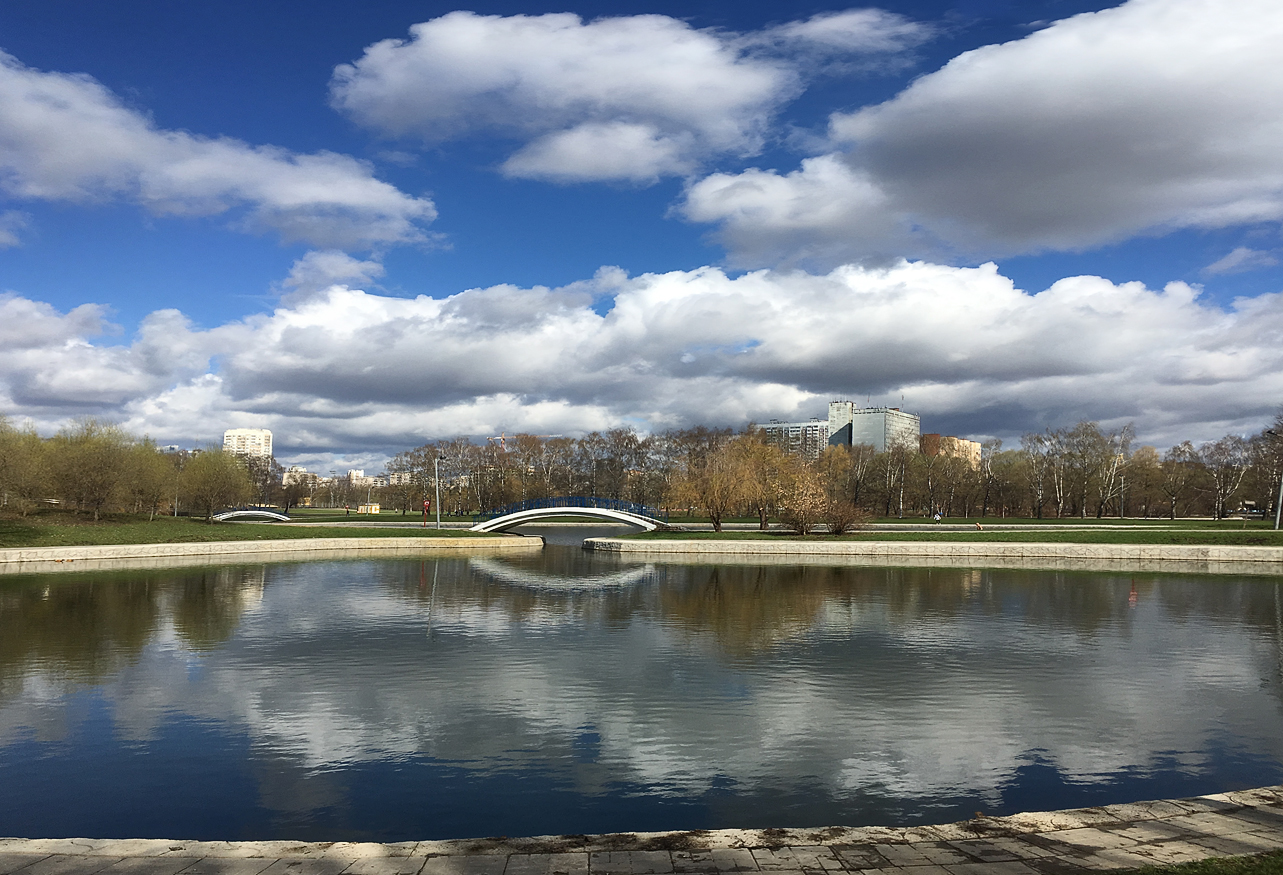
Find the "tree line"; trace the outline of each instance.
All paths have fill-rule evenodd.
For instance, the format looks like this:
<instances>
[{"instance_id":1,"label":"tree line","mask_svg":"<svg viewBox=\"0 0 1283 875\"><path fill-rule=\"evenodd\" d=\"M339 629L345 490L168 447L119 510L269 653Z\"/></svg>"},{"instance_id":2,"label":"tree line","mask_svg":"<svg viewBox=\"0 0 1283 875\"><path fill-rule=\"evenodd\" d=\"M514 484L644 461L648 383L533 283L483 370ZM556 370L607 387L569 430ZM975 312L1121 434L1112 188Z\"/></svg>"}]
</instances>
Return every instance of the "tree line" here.
<instances>
[{"instance_id":1,"label":"tree line","mask_svg":"<svg viewBox=\"0 0 1283 875\"><path fill-rule=\"evenodd\" d=\"M0 505L23 514L43 504L99 516L104 510L156 513L188 512L208 517L221 508L251 502L289 507L308 499L314 505L335 507L371 498L400 513L414 513L439 490L443 514L466 515L524 500L569 495L623 499L678 514L707 516L718 530L728 518L755 518L763 529L774 519L804 533L822 524L832 531L845 531L868 517L1134 517L1225 516L1243 507L1274 513L1283 464L1283 416L1253 437L1231 435L1196 446L1187 440L1161 453L1152 446L1135 446L1132 426L1108 432L1092 421L1022 436L1019 447L1005 448L997 439L983 444L979 466L957 456L923 454L915 447L894 447L882 453L867 445L827 447L816 461L784 453L752 425L741 431L700 427L642 435L627 427L575 438L519 435L477 444L466 438L436 441L394 455L387 467L391 485L358 489L344 477L281 483L281 467L272 459L234 456L213 448L198 452L164 453L148 438L133 437L114 424L80 419L48 439L0 417Z\"/></svg>"},{"instance_id":2,"label":"tree line","mask_svg":"<svg viewBox=\"0 0 1283 875\"><path fill-rule=\"evenodd\" d=\"M192 513L210 519L218 510L250 501L272 502L279 492L279 467L270 459L241 458L216 449L163 453L151 439L132 436L117 425L90 418L78 420L48 439L42 438L30 427L18 427L0 416L0 507L25 516L36 507L58 507L92 516L96 522L104 511L146 512L151 519L160 513Z\"/></svg>"},{"instance_id":3,"label":"tree line","mask_svg":"<svg viewBox=\"0 0 1283 875\"><path fill-rule=\"evenodd\" d=\"M627 427L575 438L520 435L479 444L464 438L433 442L396 454L387 471L408 476L381 492L384 502L405 512L415 510L435 489L434 471L439 469L443 512L466 514L529 499L574 495L614 498L710 518L716 529L728 517L755 517L763 528L774 518L804 533L822 522L831 530L844 531L866 517L1030 517L1039 518L1225 516L1245 506L1273 513L1283 466L1283 417L1281 413L1272 427L1250 437L1231 435L1195 446L1187 440L1162 453L1151 446L1135 446L1133 426L1108 431L1091 421L1022 436L1019 447L1005 448L999 439L983 443L979 466L957 456L922 454L917 447L899 446L880 453L868 445L827 447L816 461L789 455L767 441L762 430L751 425L741 432L701 427L642 435Z\"/></svg>"}]
</instances>

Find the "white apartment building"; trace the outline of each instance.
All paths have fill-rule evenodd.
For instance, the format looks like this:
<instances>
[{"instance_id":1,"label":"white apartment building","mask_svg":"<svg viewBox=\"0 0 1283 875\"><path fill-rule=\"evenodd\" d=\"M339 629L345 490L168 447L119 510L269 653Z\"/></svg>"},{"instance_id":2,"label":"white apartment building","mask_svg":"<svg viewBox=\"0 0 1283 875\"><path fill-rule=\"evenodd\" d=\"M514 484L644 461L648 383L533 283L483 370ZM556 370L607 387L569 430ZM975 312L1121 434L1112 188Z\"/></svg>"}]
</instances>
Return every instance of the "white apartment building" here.
<instances>
[{"instance_id":1,"label":"white apartment building","mask_svg":"<svg viewBox=\"0 0 1283 875\"><path fill-rule=\"evenodd\" d=\"M829 444L850 446L865 444L872 445L877 452L885 452L890 448L899 446L918 451L920 442L920 417L897 408L877 407L861 407L854 401L832 401L829 405L829 416L827 427Z\"/></svg>"},{"instance_id":2,"label":"white apartment building","mask_svg":"<svg viewBox=\"0 0 1283 875\"><path fill-rule=\"evenodd\" d=\"M224 431L223 448L225 452L241 455L269 457L273 457L272 433L269 429L251 428L235 428Z\"/></svg>"},{"instance_id":3,"label":"white apartment building","mask_svg":"<svg viewBox=\"0 0 1283 875\"><path fill-rule=\"evenodd\" d=\"M777 446L786 453L799 455L813 461L818 459L828 444L828 423L817 418L806 422L791 423L774 420L761 426L766 442Z\"/></svg>"}]
</instances>

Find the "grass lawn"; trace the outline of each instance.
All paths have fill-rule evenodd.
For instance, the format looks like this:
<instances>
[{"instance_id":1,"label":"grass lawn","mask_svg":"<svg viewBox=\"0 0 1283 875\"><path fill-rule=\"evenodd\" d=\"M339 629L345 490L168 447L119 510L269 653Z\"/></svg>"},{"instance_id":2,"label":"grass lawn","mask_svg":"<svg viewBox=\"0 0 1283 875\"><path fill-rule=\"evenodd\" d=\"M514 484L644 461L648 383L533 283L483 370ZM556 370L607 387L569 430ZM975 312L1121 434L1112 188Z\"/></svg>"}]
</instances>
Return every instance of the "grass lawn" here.
<instances>
[{"instance_id":1,"label":"grass lawn","mask_svg":"<svg viewBox=\"0 0 1283 875\"><path fill-rule=\"evenodd\" d=\"M0 518L0 548L196 542L213 541L300 539L335 537L475 537L484 535L463 530L438 530L431 528L396 528L384 526L301 527L269 523L206 523L202 520L185 517L159 517L149 522L146 515L105 514L97 524L88 516L77 517L67 512L44 510L23 518L8 516Z\"/></svg>"},{"instance_id":2,"label":"grass lawn","mask_svg":"<svg viewBox=\"0 0 1283 875\"><path fill-rule=\"evenodd\" d=\"M1212 858L1196 862L1160 867L1146 867L1128 872L1121 872L1116 875L1283 875L1283 852L1274 852L1265 854L1244 857Z\"/></svg>"},{"instance_id":3,"label":"grass lawn","mask_svg":"<svg viewBox=\"0 0 1283 875\"><path fill-rule=\"evenodd\" d=\"M805 540L826 541L880 541L997 542L1108 544L1275 546L1283 546L1283 532L1270 529L1229 527L1220 529L1205 527L1169 530L1124 529L1103 526L1098 529L1011 531L1007 530L927 531L866 531L838 536L815 534L805 536ZM630 534L623 537L643 539L683 540L746 540L750 539L791 540L802 537L790 532L662 532Z\"/></svg>"}]
</instances>

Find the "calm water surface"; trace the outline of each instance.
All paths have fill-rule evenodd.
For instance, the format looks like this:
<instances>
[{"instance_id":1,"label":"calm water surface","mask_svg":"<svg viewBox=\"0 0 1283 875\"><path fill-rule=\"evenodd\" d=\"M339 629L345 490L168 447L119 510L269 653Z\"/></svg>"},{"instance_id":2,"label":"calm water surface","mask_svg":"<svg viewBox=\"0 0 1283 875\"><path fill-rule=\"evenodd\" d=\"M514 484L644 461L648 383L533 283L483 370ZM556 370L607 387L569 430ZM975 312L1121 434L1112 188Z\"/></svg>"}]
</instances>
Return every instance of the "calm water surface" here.
<instances>
[{"instance_id":1,"label":"calm water surface","mask_svg":"<svg viewBox=\"0 0 1283 875\"><path fill-rule=\"evenodd\" d=\"M993 813L1191 794L1283 782L1283 609L1278 579L930 569L638 564L553 544L540 557L336 562L0 579L0 835L404 840L449 837L758 826L940 822ZM587 530L549 529L557 540L578 542Z\"/></svg>"}]
</instances>

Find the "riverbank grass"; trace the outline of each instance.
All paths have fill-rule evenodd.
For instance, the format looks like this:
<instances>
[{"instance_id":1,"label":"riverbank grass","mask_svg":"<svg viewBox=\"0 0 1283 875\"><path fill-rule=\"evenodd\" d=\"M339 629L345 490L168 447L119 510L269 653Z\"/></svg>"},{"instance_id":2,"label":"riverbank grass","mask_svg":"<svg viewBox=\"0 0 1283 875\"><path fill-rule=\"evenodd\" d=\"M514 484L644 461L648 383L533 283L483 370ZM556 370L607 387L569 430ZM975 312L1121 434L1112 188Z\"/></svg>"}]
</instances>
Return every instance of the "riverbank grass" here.
<instances>
[{"instance_id":1,"label":"riverbank grass","mask_svg":"<svg viewBox=\"0 0 1283 875\"><path fill-rule=\"evenodd\" d=\"M352 525L336 526L294 526L272 523L250 523L230 522L206 524L202 519L183 517L158 517L149 521L146 514L104 514L97 523L89 516L79 516L63 511L41 511L24 518L10 515L0 516L0 548L11 548L237 541L331 538L408 537L494 537L486 534L456 529Z\"/></svg>"}]
</instances>

